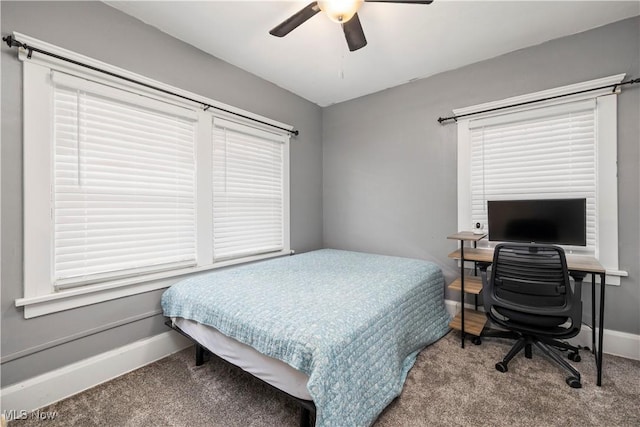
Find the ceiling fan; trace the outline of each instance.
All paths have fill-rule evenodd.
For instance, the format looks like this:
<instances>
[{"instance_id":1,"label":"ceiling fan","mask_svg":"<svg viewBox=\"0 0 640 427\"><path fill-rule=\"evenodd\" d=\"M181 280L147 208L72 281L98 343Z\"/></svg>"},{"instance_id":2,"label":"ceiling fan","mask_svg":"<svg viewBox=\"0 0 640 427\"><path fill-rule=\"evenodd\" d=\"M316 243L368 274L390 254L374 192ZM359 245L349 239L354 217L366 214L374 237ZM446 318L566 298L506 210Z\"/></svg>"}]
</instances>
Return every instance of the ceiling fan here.
<instances>
[{"instance_id":1,"label":"ceiling fan","mask_svg":"<svg viewBox=\"0 0 640 427\"><path fill-rule=\"evenodd\" d=\"M333 21L341 24L350 51L354 51L366 46L367 42L358 16L357 11L362 4L363 0L327 0L325 1L313 1L296 13L272 29L269 34L279 37L283 37L315 15L322 10ZM364 0L366 2L394 3L417 4L431 4L434 0Z\"/></svg>"}]
</instances>

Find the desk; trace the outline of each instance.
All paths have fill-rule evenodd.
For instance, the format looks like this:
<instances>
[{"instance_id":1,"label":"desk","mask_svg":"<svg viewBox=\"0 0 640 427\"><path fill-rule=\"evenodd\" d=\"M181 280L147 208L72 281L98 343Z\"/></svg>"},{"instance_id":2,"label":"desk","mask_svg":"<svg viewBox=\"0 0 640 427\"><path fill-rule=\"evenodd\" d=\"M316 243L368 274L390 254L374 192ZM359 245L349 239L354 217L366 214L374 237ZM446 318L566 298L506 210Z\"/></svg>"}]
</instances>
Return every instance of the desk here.
<instances>
[{"instance_id":1,"label":"desk","mask_svg":"<svg viewBox=\"0 0 640 427\"><path fill-rule=\"evenodd\" d=\"M592 323L592 351L595 356L597 371L597 385L601 386L602 377L603 353L604 308L606 281L606 271L596 258L585 256L579 256L567 254L566 259L568 268L573 278L578 277L583 278L586 274L591 274ZM493 259L493 249L483 248L464 248L464 260L482 263L492 263ZM596 298L596 274L600 279L600 295L599 302ZM461 259L462 255L460 249L449 254L449 257L455 259ZM598 316L596 317L596 302L598 302ZM597 320L597 325L598 335L596 341L596 318Z\"/></svg>"}]
</instances>

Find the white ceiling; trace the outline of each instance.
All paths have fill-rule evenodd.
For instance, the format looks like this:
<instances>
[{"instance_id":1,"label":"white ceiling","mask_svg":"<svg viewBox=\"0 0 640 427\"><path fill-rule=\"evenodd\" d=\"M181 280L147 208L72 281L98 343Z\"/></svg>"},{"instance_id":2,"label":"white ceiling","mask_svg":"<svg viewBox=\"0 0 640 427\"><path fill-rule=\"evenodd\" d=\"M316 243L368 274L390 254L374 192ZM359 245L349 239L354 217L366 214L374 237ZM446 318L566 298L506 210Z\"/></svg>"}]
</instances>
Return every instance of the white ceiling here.
<instances>
[{"instance_id":1,"label":"white ceiling","mask_svg":"<svg viewBox=\"0 0 640 427\"><path fill-rule=\"evenodd\" d=\"M272 37L268 31L311 1L237 1L110 1L106 3L214 56L265 79L321 106L325 106L351 99L523 48L640 14L640 1L457 1L437 0L430 5L417 5L378 3L364 3L358 13L369 45L355 52L349 52L340 26L332 22L321 12L283 38Z\"/></svg>"}]
</instances>

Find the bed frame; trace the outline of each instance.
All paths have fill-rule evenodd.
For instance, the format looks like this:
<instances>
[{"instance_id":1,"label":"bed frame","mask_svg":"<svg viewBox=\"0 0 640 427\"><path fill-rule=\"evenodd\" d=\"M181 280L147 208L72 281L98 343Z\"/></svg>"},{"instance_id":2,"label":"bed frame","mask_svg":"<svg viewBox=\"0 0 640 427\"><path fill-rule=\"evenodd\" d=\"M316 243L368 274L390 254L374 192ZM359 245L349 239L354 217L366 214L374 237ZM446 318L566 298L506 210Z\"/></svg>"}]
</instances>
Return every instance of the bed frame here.
<instances>
[{"instance_id":1,"label":"bed frame","mask_svg":"<svg viewBox=\"0 0 640 427\"><path fill-rule=\"evenodd\" d=\"M165 325L181 334L190 340L195 343L195 354L196 366L201 366L212 356L226 364L262 382L278 393L287 397L299 406L301 410L300 415L300 427L315 427L316 409L314 401L301 399L283 391L259 378L252 375L236 365L212 353L190 336L172 323L171 319L165 320Z\"/></svg>"}]
</instances>

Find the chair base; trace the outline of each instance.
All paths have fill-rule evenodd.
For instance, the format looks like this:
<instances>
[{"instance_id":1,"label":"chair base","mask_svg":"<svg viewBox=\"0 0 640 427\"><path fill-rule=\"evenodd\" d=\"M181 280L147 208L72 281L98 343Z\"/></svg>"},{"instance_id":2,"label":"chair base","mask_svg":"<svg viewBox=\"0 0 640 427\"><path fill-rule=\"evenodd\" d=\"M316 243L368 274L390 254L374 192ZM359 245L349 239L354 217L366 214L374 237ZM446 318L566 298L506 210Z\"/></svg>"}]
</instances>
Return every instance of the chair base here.
<instances>
[{"instance_id":1,"label":"chair base","mask_svg":"<svg viewBox=\"0 0 640 427\"><path fill-rule=\"evenodd\" d=\"M572 375L566 378L566 383L573 388L581 388L581 377L579 372L559 355L552 347L560 348L571 351L568 357L575 362L580 362L579 349L567 343L556 340L526 335L521 335L501 362L498 362L495 366L497 370L504 373L508 371L508 363L521 351L524 349L526 359L532 359L532 344L537 347L549 358L568 371Z\"/></svg>"}]
</instances>

